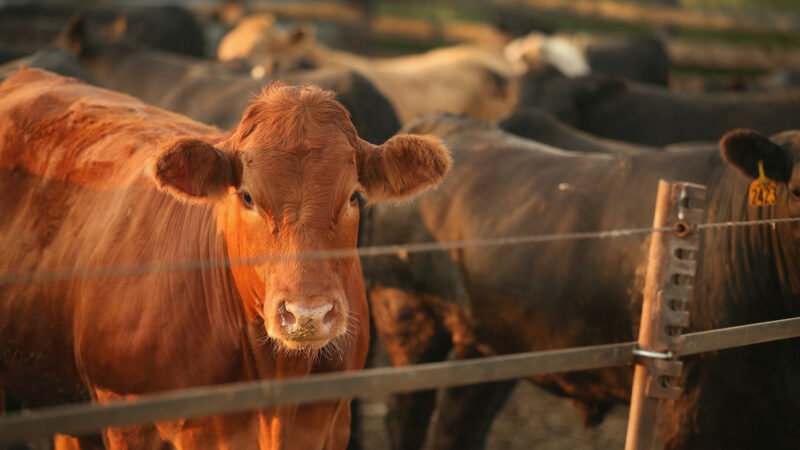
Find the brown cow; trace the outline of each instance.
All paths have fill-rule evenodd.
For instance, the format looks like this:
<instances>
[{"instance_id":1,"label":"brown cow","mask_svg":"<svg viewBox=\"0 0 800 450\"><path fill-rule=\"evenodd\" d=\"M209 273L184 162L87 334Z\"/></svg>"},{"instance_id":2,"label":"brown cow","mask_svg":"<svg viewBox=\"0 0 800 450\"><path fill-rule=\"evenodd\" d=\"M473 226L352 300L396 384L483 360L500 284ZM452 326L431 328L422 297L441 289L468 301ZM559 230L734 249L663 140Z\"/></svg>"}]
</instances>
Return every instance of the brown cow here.
<instances>
[{"instance_id":1,"label":"brown cow","mask_svg":"<svg viewBox=\"0 0 800 450\"><path fill-rule=\"evenodd\" d=\"M78 17L62 30L61 36L54 44L74 51L82 64L104 87L132 95L150 104L191 117L196 120L228 129L237 125L243 111L260 88L269 82L282 81L292 85L314 84L337 93L337 100L347 108L361 138L373 143L382 143L396 133L400 126L395 112L385 97L365 78L351 70L334 68L319 70L297 71L266 79L253 79L250 75L212 61L150 49L127 40L97 41L87 34L85 21Z\"/></svg>"},{"instance_id":2,"label":"brown cow","mask_svg":"<svg viewBox=\"0 0 800 450\"><path fill-rule=\"evenodd\" d=\"M122 95L34 69L22 69L0 85L0 274L0 379L27 408L90 399L101 402L161 391L222 383L362 368L368 347L367 308L359 259L300 259L279 256L356 246L359 217L358 198L362 192L372 201L408 197L440 181L449 166L449 154L436 138L399 134L378 147L361 140L333 92L274 84L257 97L231 135ZM105 441L112 448L258 448L320 449L345 447L349 433L349 398L310 405L277 407L254 412L107 429ZM67 271L63 278L26 282L13 273L54 271ZM164 266L185 261L203 261L201 270L164 270ZM110 266L145 269L102 276L92 269ZM276 258L247 265L225 263L264 254ZM150 272L152 262L162 269Z\"/></svg>"},{"instance_id":3,"label":"brown cow","mask_svg":"<svg viewBox=\"0 0 800 450\"><path fill-rule=\"evenodd\" d=\"M336 67L354 69L372 81L391 101L400 119L404 123L427 114L442 112L466 114L489 121L494 121L508 114L516 101L508 80L512 75L512 69L500 50L467 45L436 49L423 54L386 58L369 58L329 48L315 41L309 33L299 29L285 37L271 21L261 16L254 16L244 20L221 40L218 50L218 58L223 61L240 59L267 66L282 66L285 61L307 60L319 67Z\"/></svg>"}]
</instances>

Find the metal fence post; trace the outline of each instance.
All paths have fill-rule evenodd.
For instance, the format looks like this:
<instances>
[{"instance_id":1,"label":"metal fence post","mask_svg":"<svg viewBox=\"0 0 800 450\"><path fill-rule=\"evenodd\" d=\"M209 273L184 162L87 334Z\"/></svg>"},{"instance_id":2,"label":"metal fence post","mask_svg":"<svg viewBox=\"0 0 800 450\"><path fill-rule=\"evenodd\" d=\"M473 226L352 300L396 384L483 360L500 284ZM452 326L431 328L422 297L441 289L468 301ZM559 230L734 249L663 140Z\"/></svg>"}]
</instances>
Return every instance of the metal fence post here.
<instances>
[{"instance_id":1,"label":"metal fence post","mask_svg":"<svg viewBox=\"0 0 800 450\"><path fill-rule=\"evenodd\" d=\"M633 351L637 355L626 439L626 450L651 450L654 446L661 406L665 400L678 398L681 390L676 382L681 373L682 363L675 358L681 331L689 325L687 303L691 298L693 278L695 274L699 237L696 226L703 218L702 202L705 197L705 187L697 184L661 180L659 184L653 228L673 227L673 231L653 233L651 239L637 349Z\"/></svg>"}]
</instances>

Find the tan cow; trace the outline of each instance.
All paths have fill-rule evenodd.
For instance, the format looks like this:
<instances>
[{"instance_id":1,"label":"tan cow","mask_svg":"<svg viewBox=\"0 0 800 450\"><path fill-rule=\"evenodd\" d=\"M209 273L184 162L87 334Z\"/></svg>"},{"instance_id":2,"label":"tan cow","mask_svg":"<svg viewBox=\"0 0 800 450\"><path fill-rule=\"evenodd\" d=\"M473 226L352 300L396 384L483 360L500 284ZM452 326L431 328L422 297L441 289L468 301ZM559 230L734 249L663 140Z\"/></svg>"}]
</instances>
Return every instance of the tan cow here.
<instances>
[{"instance_id":1,"label":"tan cow","mask_svg":"<svg viewBox=\"0 0 800 450\"><path fill-rule=\"evenodd\" d=\"M488 121L494 121L508 114L515 104L514 93L507 83L513 71L500 50L470 45L463 45L432 50L423 54L389 58L370 58L332 49L314 41L312 34L299 27L290 32L283 32L268 16L256 15L244 20L223 38L218 49L218 58L223 61L241 59L270 67L281 67L285 61L307 60L320 67L344 67L354 69L366 76L390 99L403 123L431 113L448 112L470 115Z\"/></svg>"},{"instance_id":2,"label":"tan cow","mask_svg":"<svg viewBox=\"0 0 800 450\"><path fill-rule=\"evenodd\" d=\"M358 198L362 193L371 201L405 198L437 183L449 168L449 154L437 139L401 134L376 147L359 139L345 109L333 99L335 93L315 88L273 84L254 100L231 135L122 95L35 69L22 69L0 85L0 275L0 377L13 396L31 408L90 399L101 402L160 391L247 380L296 376L363 368L368 345L368 313L359 258L351 256L329 259L292 258L287 255L356 247L359 217ZM345 448L349 434L349 399L306 405L277 407L254 412L107 429L104 440L112 448L158 448L170 444L176 448L295 449ZM49 274L50 278L33 280L22 274ZM245 265L242 258L263 258ZM184 270L197 261L199 270Z\"/></svg>"}]
</instances>

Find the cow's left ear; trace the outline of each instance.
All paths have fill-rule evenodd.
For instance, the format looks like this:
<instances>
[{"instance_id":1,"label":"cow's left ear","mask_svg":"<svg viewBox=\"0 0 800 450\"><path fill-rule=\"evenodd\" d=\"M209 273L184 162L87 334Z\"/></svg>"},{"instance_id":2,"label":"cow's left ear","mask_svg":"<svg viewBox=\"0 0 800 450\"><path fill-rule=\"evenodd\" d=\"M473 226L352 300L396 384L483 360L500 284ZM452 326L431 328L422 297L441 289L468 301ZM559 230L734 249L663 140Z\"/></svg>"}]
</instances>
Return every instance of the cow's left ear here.
<instances>
[{"instance_id":1,"label":"cow's left ear","mask_svg":"<svg viewBox=\"0 0 800 450\"><path fill-rule=\"evenodd\" d=\"M161 146L149 169L151 175L159 188L168 192L182 200L198 202L217 199L226 194L230 186L237 186L241 171L241 165L238 158L234 153L219 149L199 139L185 137L172 140Z\"/></svg>"},{"instance_id":2,"label":"cow's left ear","mask_svg":"<svg viewBox=\"0 0 800 450\"><path fill-rule=\"evenodd\" d=\"M425 135L400 134L392 137L379 147L359 139L360 145L356 152L356 159L360 184L364 187L370 204L382 200L396 200L408 198L440 182L451 166L452 161L448 150L438 138Z\"/></svg>"},{"instance_id":3,"label":"cow's left ear","mask_svg":"<svg viewBox=\"0 0 800 450\"><path fill-rule=\"evenodd\" d=\"M60 48L70 53L74 56L79 57L84 53L87 40L86 20L83 13L79 12L72 15L69 19L67 23L56 38L50 44L51 47Z\"/></svg>"},{"instance_id":4,"label":"cow's left ear","mask_svg":"<svg viewBox=\"0 0 800 450\"><path fill-rule=\"evenodd\" d=\"M719 144L723 159L749 178L756 179L759 175L758 162L762 160L765 176L777 182L788 183L792 175L793 161L793 153L775 143L761 133L752 130L740 129L729 132L723 136Z\"/></svg>"}]
</instances>

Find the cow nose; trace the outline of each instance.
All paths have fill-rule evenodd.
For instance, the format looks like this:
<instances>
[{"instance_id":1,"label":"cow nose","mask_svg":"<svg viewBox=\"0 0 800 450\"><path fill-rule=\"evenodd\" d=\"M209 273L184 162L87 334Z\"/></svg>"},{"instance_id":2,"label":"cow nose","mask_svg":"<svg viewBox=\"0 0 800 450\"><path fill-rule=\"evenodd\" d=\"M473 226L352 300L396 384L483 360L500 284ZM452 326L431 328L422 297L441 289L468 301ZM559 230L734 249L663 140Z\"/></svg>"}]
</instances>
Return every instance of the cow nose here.
<instances>
[{"instance_id":1,"label":"cow nose","mask_svg":"<svg viewBox=\"0 0 800 450\"><path fill-rule=\"evenodd\" d=\"M288 302L284 301L279 308L282 324L284 326L292 325L298 323L298 317L302 321L308 321L325 323L332 321L332 315L330 314L333 309L333 304L329 303L310 307L293 302Z\"/></svg>"},{"instance_id":2,"label":"cow nose","mask_svg":"<svg viewBox=\"0 0 800 450\"><path fill-rule=\"evenodd\" d=\"M298 340L307 339L323 338L329 336L335 317L334 304L329 302L313 305L308 305L301 302L296 302L282 301L278 309L281 325L291 338Z\"/></svg>"}]
</instances>

